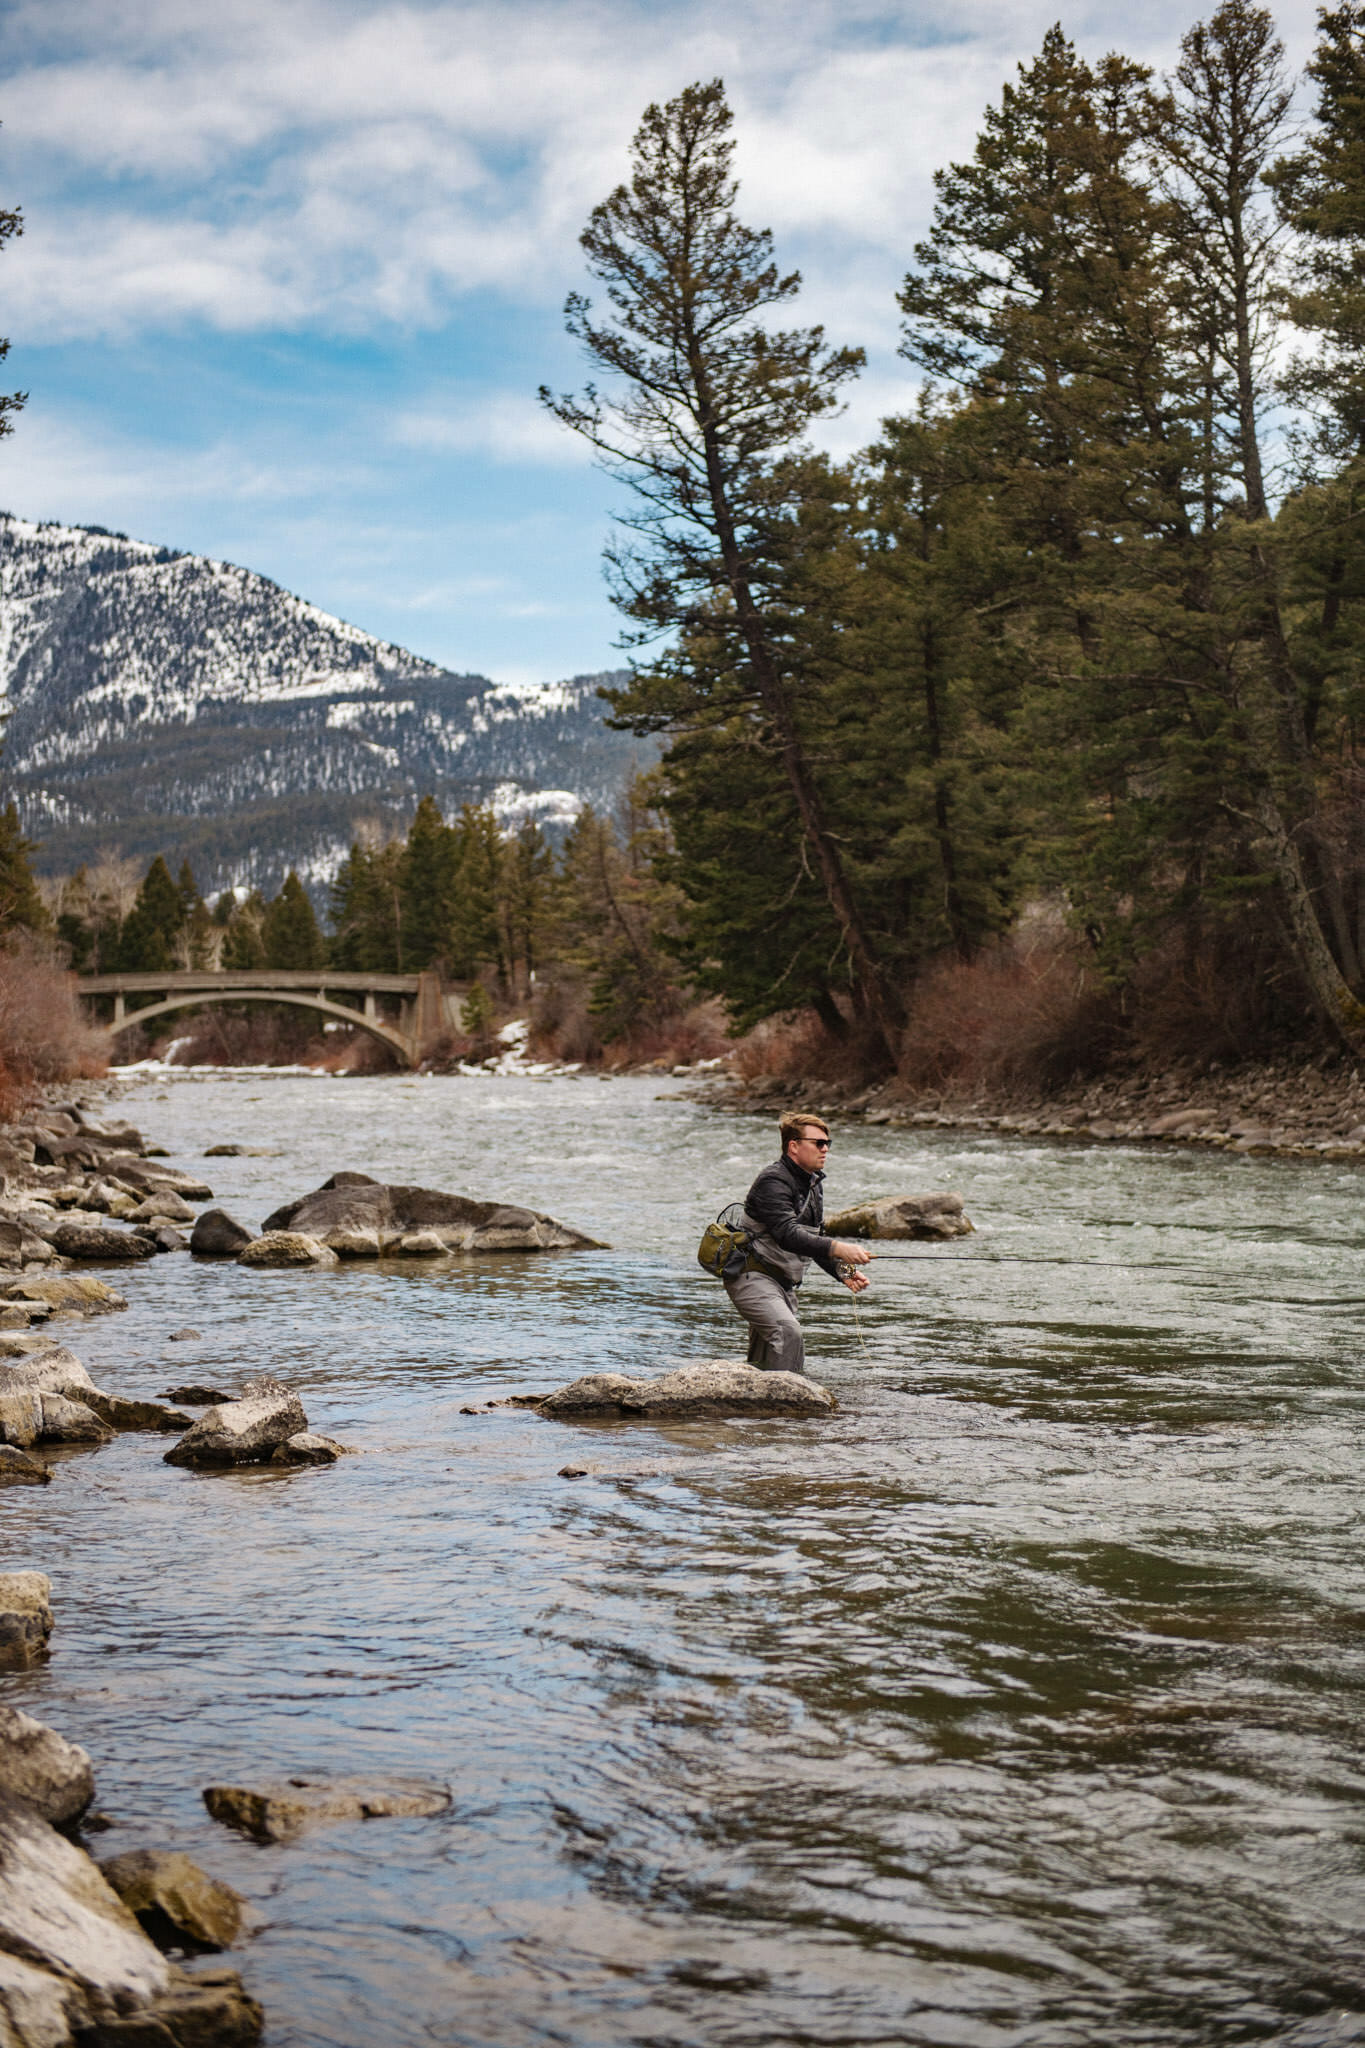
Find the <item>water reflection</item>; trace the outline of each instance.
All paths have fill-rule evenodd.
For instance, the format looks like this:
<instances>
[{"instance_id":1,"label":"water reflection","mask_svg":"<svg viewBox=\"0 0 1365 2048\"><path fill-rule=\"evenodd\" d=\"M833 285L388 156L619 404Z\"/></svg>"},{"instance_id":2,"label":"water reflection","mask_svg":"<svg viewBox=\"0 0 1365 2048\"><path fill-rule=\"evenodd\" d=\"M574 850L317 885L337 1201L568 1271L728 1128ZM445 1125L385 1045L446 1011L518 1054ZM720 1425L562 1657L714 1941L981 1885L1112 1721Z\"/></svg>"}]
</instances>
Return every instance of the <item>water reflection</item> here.
<instances>
[{"instance_id":1,"label":"water reflection","mask_svg":"<svg viewBox=\"0 0 1365 2048\"><path fill-rule=\"evenodd\" d=\"M1362 1674L1358 1177L1335 1165L1006 1144L872 1129L837 1133L836 1197L961 1187L981 1237L877 1276L855 1325L847 1296L810 1290L810 1349L843 1405L831 1424L559 1427L485 1402L597 1367L632 1369L736 1351L731 1313L690 1261L699 1227L776 1147L767 1129L710 1117L653 1084L266 1081L182 1083L127 1105L187 1166L223 1137L272 1150L208 1165L219 1200L252 1223L340 1167L534 1203L610 1241L611 1253L266 1274L166 1258L129 1276L130 1312L81 1328L76 1347L105 1382L132 1395L269 1368L299 1387L313 1423L364 1449L335 1470L205 1477L166 1468L148 1437L68 1461L43 1495L0 1496L7 1561L50 1571L60 1613L56 1656L5 1691L92 1749L115 1846L182 1845L257 1901L269 1924L242 1956L278 2048L485 2044L1164 2044L1365 2041L1358 1743ZM372 1768L447 1777L456 1805L440 1820L375 1822L257 1849L207 1822L197 1790L226 1775Z\"/></svg>"}]
</instances>

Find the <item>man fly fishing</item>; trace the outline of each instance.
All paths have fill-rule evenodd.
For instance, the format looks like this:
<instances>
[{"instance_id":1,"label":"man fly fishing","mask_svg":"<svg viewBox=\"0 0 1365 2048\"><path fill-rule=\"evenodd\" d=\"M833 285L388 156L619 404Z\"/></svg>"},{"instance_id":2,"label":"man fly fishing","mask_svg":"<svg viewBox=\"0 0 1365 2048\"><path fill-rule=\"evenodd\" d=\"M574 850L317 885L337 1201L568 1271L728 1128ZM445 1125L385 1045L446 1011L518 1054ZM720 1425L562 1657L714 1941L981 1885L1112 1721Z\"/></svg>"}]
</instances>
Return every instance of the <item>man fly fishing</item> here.
<instances>
[{"instance_id":1,"label":"man fly fishing","mask_svg":"<svg viewBox=\"0 0 1365 2048\"><path fill-rule=\"evenodd\" d=\"M856 1295L869 1286L868 1276L847 1269L867 1264L873 1254L856 1242L832 1239L822 1233L824 1168L831 1142L827 1124L815 1114L800 1110L787 1113L780 1124L782 1155L758 1175L745 1197L743 1223L750 1236L742 1270L732 1275L727 1269L722 1278L731 1302L749 1326L748 1363L760 1370L805 1372L804 1339L798 1315L796 1293L812 1260Z\"/></svg>"}]
</instances>

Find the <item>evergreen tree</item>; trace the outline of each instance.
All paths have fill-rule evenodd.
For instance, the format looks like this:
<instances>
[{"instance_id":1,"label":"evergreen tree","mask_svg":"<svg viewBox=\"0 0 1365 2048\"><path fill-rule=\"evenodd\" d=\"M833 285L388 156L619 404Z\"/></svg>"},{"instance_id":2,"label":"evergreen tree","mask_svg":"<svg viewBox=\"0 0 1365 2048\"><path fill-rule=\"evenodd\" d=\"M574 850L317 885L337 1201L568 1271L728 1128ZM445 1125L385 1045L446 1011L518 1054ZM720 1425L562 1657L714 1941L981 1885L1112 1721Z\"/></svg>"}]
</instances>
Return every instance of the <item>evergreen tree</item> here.
<instances>
[{"instance_id":1,"label":"evergreen tree","mask_svg":"<svg viewBox=\"0 0 1365 2048\"><path fill-rule=\"evenodd\" d=\"M261 920L261 940L266 968L309 969L323 966L326 954L326 946L309 898L295 871L290 869L277 897L267 905Z\"/></svg>"},{"instance_id":2,"label":"evergreen tree","mask_svg":"<svg viewBox=\"0 0 1365 2048\"><path fill-rule=\"evenodd\" d=\"M11 801L0 815L0 935L19 928L35 931L47 930L51 920L37 888L29 858L36 846L22 835L17 806Z\"/></svg>"},{"instance_id":3,"label":"evergreen tree","mask_svg":"<svg viewBox=\"0 0 1365 2048\"><path fill-rule=\"evenodd\" d=\"M518 1002L527 999L540 959L553 883L554 859L540 826L529 817L505 846L502 867L502 925L505 934L511 997Z\"/></svg>"},{"instance_id":4,"label":"evergreen tree","mask_svg":"<svg viewBox=\"0 0 1365 2048\"><path fill-rule=\"evenodd\" d=\"M500 827L493 809L465 804L453 829L454 858L450 889L446 944L451 973L458 978L470 978L486 965L493 965L504 988L509 980L508 944L503 915L506 856Z\"/></svg>"},{"instance_id":5,"label":"evergreen tree","mask_svg":"<svg viewBox=\"0 0 1365 2048\"><path fill-rule=\"evenodd\" d=\"M121 972L148 972L175 969L178 944L183 926L183 906L181 895L163 857L159 855L151 863L129 916L123 922L118 945L118 964Z\"/></svg>"},{"instance_id":6,"label":"evergreen tree","mask_svg":"<svg viewBox=\"0 0 1365 2048\"><path fill-rule=\"evenodd\" d=\"M623 522L636 540L607 551L616 602L633 622L635 644L704 629L730 639L734 651L724 667L760 709L795 804L809 859L824 888L849 960L856 996L894 1058L899 1022L897 995L865 926L802 739L797 704L801 678L789 668L769 606L774 519L790 511L787 458L813 423L838 407L842 387L862 365L862 351L828 349L820 328L771 332L756 324L763 311L793 299L801 281L773 263L771 235L746 228L736 216L730 113L721 82L691 86L664 107L650 106L634 139L632 178L595 209L581 239L592 273L605 286L610 313L599 321L586 297L571 295L565 311L569 330L613 383L606 395L589 385L582 398L541 396L637 492L637 511ZM640 730L659 730L653 708L627 691L615 700L619 717ZM695 677L696 709L704 712L710 674Z\"/></svg>"},{"instance_id":7,"label":"evergreen tree","mask_svg":"<svg viewBox=\"0 0 1365 2048\"><path fill-rule=\"evenodd\" d=\"M1268 174L1284 220L1298 237L1297 290L1290 295L1289 312L1296 325L1319 338L1317 353L1297 358L1286 380L1287 396L1316 412L1316 451L1332 471L1337 464L1365 456L1365 3L1347 0L1341 7L1318 9L1319 43L1307 74L1319 87L1313 122L1300 150L1279 160Z\"/></svg>"},{"instance_id":8,"label":"evergreen tree","mask_svg":"<svg viewBox=\"0 0 1365 2048\"><path fill-rule=\"evenodd\" d=\"M429 967L447 957L454 904L455 879L460 857L459 836L446 825L434 797L421 798L399 859L397 883L401 918L401 953L408 973Z\"/></svg>"},{"instance_id":9,"label":"evergreen tree","mask_svg":"<svg viewBox=\"0 0 1365 2048\"><path fill-rule=\"evenodd\" d=\"M263 929L267 906L259 891L253 888L241 902L235 902L224 933L221 955L221 965L224 970L247 971L267 965Z\"/></svg>"},{"instance_id":10,"label":"evergreen tree","mask_svg":"<svg viewBox=\"0 0 1365 2048\"><path fill-rule=\"evenodd\" d=\"M354 843L330 889L329 912L334 934L329 947L330 964L345 970L390 973L407 971L402 945L400 875L402 845L396 841L377 849Z\"/></svg>"}]
</instances>

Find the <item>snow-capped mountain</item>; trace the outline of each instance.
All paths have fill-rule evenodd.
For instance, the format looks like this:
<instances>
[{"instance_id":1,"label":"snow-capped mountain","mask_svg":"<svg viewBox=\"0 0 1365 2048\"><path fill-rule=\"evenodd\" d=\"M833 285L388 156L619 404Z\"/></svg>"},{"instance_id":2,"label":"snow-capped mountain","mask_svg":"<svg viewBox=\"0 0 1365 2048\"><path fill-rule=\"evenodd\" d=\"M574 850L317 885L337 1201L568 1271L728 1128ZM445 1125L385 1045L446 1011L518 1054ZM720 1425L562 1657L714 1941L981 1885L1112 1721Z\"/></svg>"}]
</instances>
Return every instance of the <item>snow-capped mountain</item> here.
<instances>
[{"instance_id":1,"label":"snow-capped mountain","mask_svg":"<svg viewBox=\"0 0 1365 2048\"><path fill-rule=\"evenodd\" d=\"M451 672L326 614L251 571L91 528L36 524L0 514L0 699L7 717L0 761L0 801L16 800L41 873L62 873L113 854L190 860L205 894L235 883L275 890L290 865L315 883L333 871L358 832L402 830L419 795L432 793L448 814L464 802L492 802L509 825L528 815L562 828L585 802L610 809L631 772L656 757L652 743L607 730L597 689L613 672L522 689Z\"/></svg>"}]
</instances>

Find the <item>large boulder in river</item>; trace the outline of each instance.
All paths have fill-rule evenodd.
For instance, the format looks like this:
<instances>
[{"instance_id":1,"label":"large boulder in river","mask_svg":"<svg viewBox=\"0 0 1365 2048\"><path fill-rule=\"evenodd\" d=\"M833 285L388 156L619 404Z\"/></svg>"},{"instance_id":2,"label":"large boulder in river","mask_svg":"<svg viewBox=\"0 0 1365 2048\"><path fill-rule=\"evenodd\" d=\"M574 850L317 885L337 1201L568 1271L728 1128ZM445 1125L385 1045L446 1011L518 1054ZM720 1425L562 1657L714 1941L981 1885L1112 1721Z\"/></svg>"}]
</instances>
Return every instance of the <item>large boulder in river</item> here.
<instances>
[{"instance_id":1,"label":"large boulder in river","mask_svg":"<svg viewBox=\"0 0 1365 2048\"><path fill-rule=\"evenodd\" d=\"M921 1195L879 1198L856 1205L825 1217L823 1228L829 1235L867 1239L944 1240L971 1233L975 1228L965 1214L962 1194L950 1191L938 1191Z\"/></svg>"},{"instance_id":2,"label":"large boulder in river","mask_svg":"<svg viewBox=\"0 0 1365 2048\"><path fill-rule=\"evenodd\" d=\"M253 1239L253 1233L221 1208L213 1208L202 1213L196 1221L190 1237L190 1250L194 1255L204 1257L237 1257Z\"/></svg>"},{"instance_id":3,"label":"large boulder in river","mask_svg":"<svg viewBox=\"0 0 1365 2048\"><path fill-rule=\"evenodd\" d=\"M111 2048L125 2042L140 2048L246 2048L260 2039L264 2015L233 1972L218 1969L191 1976L166 1961L92 1861L23 1801L0 1794L0 2039L13 2048Z\"/></svg>"},{"instance_id":4,"label":"large boulder in river","mask_svg":"<svg viewBox=\"0 0 1365 2048\"><path fill-rule=\"evenodd\" d=\"M660 1421L706 1419L735 1415L824 1416L833 1413L838 1404L826 1388L798 1373L765 1372L719 1359L677 1370L654 1380L636 1379L613 1373L590 1374L538 1402L539 1413L557 1420L616 1418Z\"/></svg>"},{"instance_id":5,"label":"large boulder in river","mask_svg":"<svg viewBox=\"0 0 1365 2048\"><path fill-rule=\"evenodd\" d=\"M239 1400L210 1408L165 1455L165 1462L172 1465L223 1467L269 1462L277 1448L308 1429L307 1417L297 1396L273 1378L258 1378L247 1383Z\"/></svg>"},{"instance_id":6,"label":"large boulder in river","mask_svg":"<svg viewBox=\"0 0 1365 2048\"><path fill-rule=\"evenodd\" d=\"M70 1827L85 1811L94 1796L94 1774L87 1752L15 1707L0 1703L0 1792L23 1800L54 1827Z\"/></svg>"},{"instance_id":7,"label":"large boulder in river","mask_svg":"<svg viewBox=\"0 0 1365 2048\"><path fill-rule=\"evenodd\" d=\"M599 1242L538 1211L415 1186L379 1183L359 1174L340 1173L319 1189L283 1207L265 1220L264 1231L300 1231L333 1246L344 1256L357 1256L357 1241L374 1237L388 1256L429 1255L433 1238L447 1251L506 1251L601 1248Z\"/></svg>"}]
</instances>

